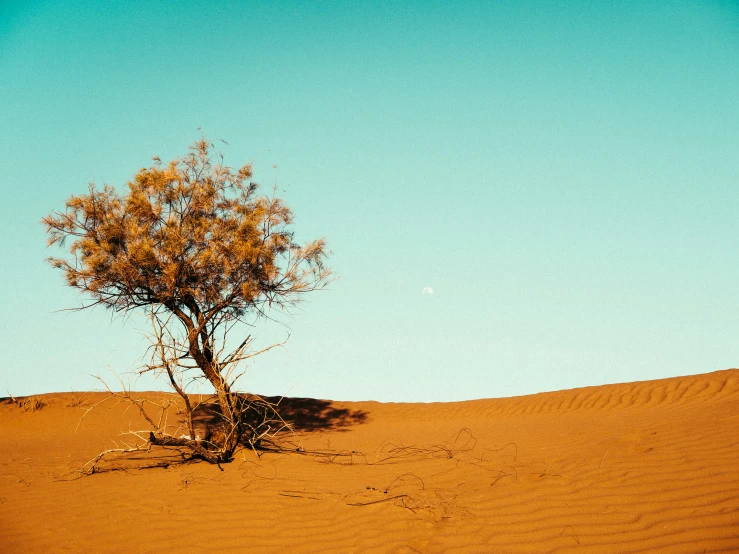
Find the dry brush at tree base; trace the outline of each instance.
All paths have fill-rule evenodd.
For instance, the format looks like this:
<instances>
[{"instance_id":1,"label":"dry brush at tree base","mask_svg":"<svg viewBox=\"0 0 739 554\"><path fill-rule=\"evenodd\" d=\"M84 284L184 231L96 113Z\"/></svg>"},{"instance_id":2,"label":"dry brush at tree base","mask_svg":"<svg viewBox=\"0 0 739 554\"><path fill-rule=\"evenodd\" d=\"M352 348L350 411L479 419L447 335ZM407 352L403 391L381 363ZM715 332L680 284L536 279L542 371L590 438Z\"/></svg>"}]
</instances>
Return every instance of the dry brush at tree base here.
<instances>
[{"instance_id":1,"label":"dry brush at tree base","mask_svg":"<svg viewBox=\"0 0 739 554\"><path fill-rule=\"evenodd\" d=\"M152 325L150 360L140 371L163 375L184 403L187 436L170 435L125 388L118 396L136 404L152 428L146 443L189 451L189 457L219 463L230 461L239 445L259 446L261 440L271 433L276 414L275 405L241 396L235 388L247 360L277 345L254 351L250 334L229 348L227 339L242 329L248 318L266 317L268 313L290 310L307 293L323 288L332 276L325 264L328 251L322 238L301 246L294 242L293 214L280 198L258 195L250 163L236 170L223 164L223 156L215 151L212 143L203 138L195 143L183 157L164 164L157 157L153 166L141 169L127 185L128 193L121 196L113 187L89 185L89 193L70 197L63 212L55 212L42 219L52 246L70 240L72 258L49 258L52 265L63 272L68 285L85 293L91 301L77 309L101 306L123 315L136 310L147 310ZM186 388L191 380L206 380L212 387L217 401L216 420L207 440L197 438L192 419L196 406ZM254 425L247 415L261 414Z\"/></svg>"}]
</instances>

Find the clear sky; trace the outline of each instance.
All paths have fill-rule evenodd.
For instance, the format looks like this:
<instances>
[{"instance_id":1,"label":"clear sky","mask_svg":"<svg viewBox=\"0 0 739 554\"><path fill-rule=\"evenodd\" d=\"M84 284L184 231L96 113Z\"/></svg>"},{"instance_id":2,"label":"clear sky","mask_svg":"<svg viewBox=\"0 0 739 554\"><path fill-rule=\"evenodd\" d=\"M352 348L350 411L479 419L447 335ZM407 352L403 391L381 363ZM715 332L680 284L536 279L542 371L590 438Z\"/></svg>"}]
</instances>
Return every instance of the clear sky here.
<instances>
[{"instance_id":1,"label":"clear sky","mask_svg":"<svg viewBox=\"0 0 739 554\"><path fill-rule=\"evenodd\" d=\"M112 2L56 0L0 3L0 184L2 191L0 294L0 395L97 388L90 375L135 369L145 349L142 319L113 320L107 312L61 313L81 300L43 260L60 252L47 249L40 219L93 180L121 187L156 154L165 160L184 154L202 129L210 139L225 139L226 162L236 167L253 160L258 181L269 187L275 182L295 213L298 238L327 237L338 281L309 298L295 318L283 318L293 332L286 349L265 355L250 367L243 385L252 392L353 400L444 401L517 395L583 386L706 372L739 365L739 5L735 2L211 2ZM284 335L280 325L262 326L262 345Z\"/></svg>"}]
</instances>

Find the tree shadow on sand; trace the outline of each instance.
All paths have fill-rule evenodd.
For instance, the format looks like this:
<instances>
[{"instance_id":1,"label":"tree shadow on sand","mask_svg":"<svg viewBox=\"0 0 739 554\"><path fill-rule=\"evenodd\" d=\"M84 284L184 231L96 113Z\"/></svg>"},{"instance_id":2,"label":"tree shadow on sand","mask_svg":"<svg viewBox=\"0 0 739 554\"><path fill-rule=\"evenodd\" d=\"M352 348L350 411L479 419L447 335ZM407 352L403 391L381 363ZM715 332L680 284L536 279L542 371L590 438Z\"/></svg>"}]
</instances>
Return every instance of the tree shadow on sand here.
<instances>
[{"instance_id":1,"label":"tree shadow on sand","mask_svg":"<svg viewBox=\"0 0 739 554\"><path fill-rule=\"evenodd\" d=\"M368 412L361 410L354 410L346 408L336 407L332 401L304 398L287 398L269 397L265 400L277 405L277 410L283 419L292 425L296 431L321 431L325 430L338 431L347 431L349 427L368 422Z\"/></svg>"},{"instance_id":2,"label":"tree shadow on sand","mask_svg":"<svg viewBox=\"0 0 739 554\"><path fill-rule=\"evenodd\" d=\"M277 423L289 424L293 431L300 432L330 431L339 432L348 431L349 427L367 422L368 418L368 412L361 410L356 410L336 406L332 401L306 398L268 397L264 396L259 398L274 407L275 413L279 415L279 419L274 416L273 421ZM217 423L220 419L220 406L212 402L200 406L193 411L193 422L197 428L206 429ZM244 411L244 422L256 426L264 421L264 412L256 409ZM251 400L246 395L245 400Z\"/></svg>"}]
</instances>

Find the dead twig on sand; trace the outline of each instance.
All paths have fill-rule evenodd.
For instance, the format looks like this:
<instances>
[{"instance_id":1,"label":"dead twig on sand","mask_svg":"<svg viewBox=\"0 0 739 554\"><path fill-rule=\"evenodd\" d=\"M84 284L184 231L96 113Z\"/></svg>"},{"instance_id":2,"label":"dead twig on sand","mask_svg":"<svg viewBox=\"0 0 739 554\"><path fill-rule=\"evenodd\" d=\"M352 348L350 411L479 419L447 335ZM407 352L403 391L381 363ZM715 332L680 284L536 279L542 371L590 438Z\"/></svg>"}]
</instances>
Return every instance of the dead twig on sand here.
<instances>
[{"instance_id":1,"label":"dead twig on sand","mask_svg":"<svg viewBox=\"0 0 739 554\"><path fill-rule=\"evenodd\" d=\"M580 541L578 536L574 529L571 525L566 525L563 529L559 534L561 537L568 528L572 531L572 537L576 542L579 546L580 542Z\"/></svg>"},{"instance_id":2,"label":"dead twig on sand","mask_svg":"<svg viewBox=\"0 0 739 554\"><path fill-rule=\"evenodd\" d=\"M394 496L372 501L366 502L351 503L347 503L348 506L365 506L382 503L404 498L408 497L407 493Z\"/></svg>"},{"instance_id":3,"label":"dead twig on sand","mask_svg":"<svg viewBox=\"0 0 739 554\"><path fill-rule=\"evenodd\" d=\"M370 465L376 465L388 463L395 463L406 458L431 457L441 457L451 459L461 453L471 451L474 447L477 441L470 429L465 427L458 432L450 439L442 443L423 446L409 445L411 446L397 445L388 442L381 447L381 452L387 455ZM392 447L386 450L386 446Z\"/></svg>"}]
</instances>

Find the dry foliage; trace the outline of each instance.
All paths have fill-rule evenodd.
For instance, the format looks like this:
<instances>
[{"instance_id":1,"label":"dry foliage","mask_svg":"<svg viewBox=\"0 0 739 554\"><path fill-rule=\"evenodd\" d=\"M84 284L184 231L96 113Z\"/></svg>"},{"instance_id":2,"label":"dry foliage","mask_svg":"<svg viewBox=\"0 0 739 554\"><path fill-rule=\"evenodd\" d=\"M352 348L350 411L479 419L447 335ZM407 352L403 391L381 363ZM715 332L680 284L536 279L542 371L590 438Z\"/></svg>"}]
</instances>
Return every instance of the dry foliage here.
<instances>
[{"instance_id":1,"label":"dry foliage","mask_svg":"<svg viewBox=\"0 0 739 554\"><path fill-rule=\"evenodd\" d=\"M22 411L27 412L35 412L42 409L46 406L46 402L42 399L35 396L16 398L10 395L11 402L17 405Z\"/></svg>"},{"instance_id":2,"label":"dry foliage","mask_svg":"<svg viewBox=\"0 0 739 554\"><path fill-rule=\"evenodd\" d=\"M81 407L86 405L86 394L72 393L71 398L66 402L66 407L70 408Z\"/></svg>"},{"instance_id":3,"label":"dry foliage","mask_svg":"<svg viewBox=\"0 0 739 554\"><path fill-rule=\"evenodd\" d=\"M251 335L230 344L225 339L250 317L266 316L268 309L288 309L296 304L304 294L324 287L332 275L324 263L328 252L323 239L300 246L294 242L292 211L277 197L260 195L249 164L235 170L223 164L223 158L204 137L189 148L188 154L165 165L156 157L153 166L139 170L123 196L107 184L101 190L91 183L88 193L70 197L63 212L54 212L43 219L50 245L62 245L69 239L71 258L49 258L50 263L64 273L68 285L87 294L93 300L79 309L101 306L122 314L141 308L148 312L152 326L150 360L141 371L163 375L183 401L188 435L179 437L168 434L153 420L147 443L189 450L193 456L215 463L230 461L239 444L259 445L264 429L254 427L247 416L256 409L268 412L273 408L245 398L234 390L241 363L277 345L253 352ZM212 439L206 444L196 438L192 418L195 406L185 385L193 379L205 379L212 387L219 406ZM123 396L136 404L136 400L124 390Z\"/></svg>"}]
</instances>

